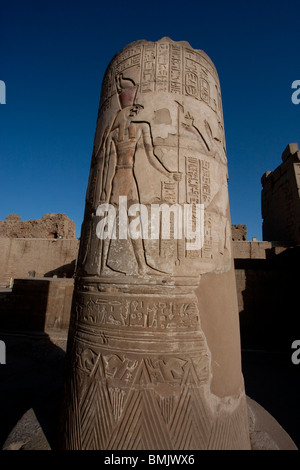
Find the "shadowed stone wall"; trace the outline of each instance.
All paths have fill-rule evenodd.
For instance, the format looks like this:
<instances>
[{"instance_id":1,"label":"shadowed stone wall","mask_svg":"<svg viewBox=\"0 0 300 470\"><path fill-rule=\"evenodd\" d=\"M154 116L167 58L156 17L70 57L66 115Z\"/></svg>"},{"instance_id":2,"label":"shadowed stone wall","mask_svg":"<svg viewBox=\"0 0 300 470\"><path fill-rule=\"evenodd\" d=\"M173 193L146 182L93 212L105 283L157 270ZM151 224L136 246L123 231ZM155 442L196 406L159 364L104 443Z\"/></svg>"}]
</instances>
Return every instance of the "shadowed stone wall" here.
<instances>
[{"instance_id":1,"label":"shadowed stone wall","mask_svg":"<svg viewBox=\"0 0 300 470\"><path fill-rule=\"evenodd\" d=\"M63 213L47 213L40 219L35 219L22 221L19 215L13 214L6 217L5 221L0 221L0 286L5 287L9 286L13 278L27 278L30 270L37 277L51 277L56 274L59 277L72 277L75 271L75 266L78 252L79 240L75 239L75 223Z\"/></svg>"},{"instance_id":2,"label":"shadowed stone wall","mask_svg":"<svg viewBox=\"0 0 300 470\"><path fill-rule=\"evenodd\" d=\"M269 171L264 174L261 181L263 186L262 193L263 240L269 240L287 242L291 245L300 245L300 152L297 143L291 143L286 148L282 155L282 163L273 171Z\"/></svg>"},{"instance_id":3,"label":"shadowed stone wall","mask_svg":"<svg viewBox=\"0 0 300 470\"><path fill-rule=\"evenodd\" d=\"M74 273L78 250L79 240L75 239L54 239L52 240L46 239L0 238L0 286L6 287L9 286L12 278L25 278L29 277L29 271L35 271L35 277L51 277L55 275L62 278L65 272L67 277L71 277Z\"/></svg>"}]
</instances>

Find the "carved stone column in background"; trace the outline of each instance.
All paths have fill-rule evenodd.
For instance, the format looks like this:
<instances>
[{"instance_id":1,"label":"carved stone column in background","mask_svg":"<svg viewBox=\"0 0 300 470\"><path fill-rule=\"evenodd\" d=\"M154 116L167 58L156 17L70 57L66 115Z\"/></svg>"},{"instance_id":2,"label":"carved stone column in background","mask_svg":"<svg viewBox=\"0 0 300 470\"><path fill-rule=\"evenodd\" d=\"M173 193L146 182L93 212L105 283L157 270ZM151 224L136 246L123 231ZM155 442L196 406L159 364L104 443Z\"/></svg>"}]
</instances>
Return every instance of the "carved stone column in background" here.
<instances>
[{"instance_id":1,"label":"carved stone column in background","mask_svg":"<svg viewBox=\"0 0 300 470\"><path fill-rule=\"evenodd\" d=\"M250 449L244 385L241 369L237 302L231 250L231 232L227 180L227 164L219 79L214 65L203 51L195 50L186 42L174 42L166 37L157 42L138 41L128 45L110 61L103 83L80 246L68 346L68 369L63 439L65 449ZM198 246L184 234L176 237L176 217L184 217L185 209L190 208L190 224L195 230L197 205L204 208L202 240ZM140 238L128 236L128 230L140 229L138 216L142 210L133 204L143 205L144 215ZM174 208L169 238L162 235L168 214L166 208ZM104 211L98 207L113 208L114 218L104 227ZM158 237L153 236L154 215L158 213L156 226ZM111 236L104 240L103 233L110 226Z\"/></svg>"}]
</instances>

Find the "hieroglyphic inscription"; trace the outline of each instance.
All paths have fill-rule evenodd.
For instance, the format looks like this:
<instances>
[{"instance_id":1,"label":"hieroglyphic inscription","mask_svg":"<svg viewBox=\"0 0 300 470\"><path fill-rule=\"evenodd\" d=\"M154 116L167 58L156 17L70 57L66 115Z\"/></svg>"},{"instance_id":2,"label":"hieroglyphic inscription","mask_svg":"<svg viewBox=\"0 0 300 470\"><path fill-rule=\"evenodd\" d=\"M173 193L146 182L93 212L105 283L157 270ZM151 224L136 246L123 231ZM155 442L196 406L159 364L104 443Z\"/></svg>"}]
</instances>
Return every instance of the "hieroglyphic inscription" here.
<instances>
[{"instance_id":1,"label":"hieroglyphic inscription","mask_svg":"<svg viewBox=\"0 0 300 470\"><path fill-rule=\"evenodd\" d=\"M131 47L120 53L116 59L111 64L109 73L105 75L102 87L101 100L101 109L110 107L111 98L115 91L115 82L114 78L117 74L126 72L130 77L130 69L134 67L141 68L140 73L140 92L145 93L155 91L169 92L189 95L199 100L203 100L215 110L218 104L211 97L209 78L209 73L218 81L214 70L207 60L198 53L189 49L184 49L179 45L175 45L167 43L159 43L157 44L150 43L143 45L136 45ZM220 93L216 84L217 92L217 97Z\"/></svg>"},{"instance_id":2,"label":"hieroglyphic inscription","mask_svg":"<svg viewBox=\"0 0 300 470\"><path fill-rule=\"evenodd\" d=\"M175 93L182 93L182 49L180 46L170 45L167 43L160 43L156 45L148 44L144 46L142 65L141 84L140 91L144 93L152 91L159 91Z\"/></svg>"},{"instance_id":3,"label":"hieroglyphic inscription","mask_svg":"<svg viewBox=\"0 0 300 470\"><path fill-rule=\"evenodd\" d=\"M156 78L156 91L168 92L169 74L169 44L165 43L159 44L157 46L157 55Z\"/></svg>"},{"instance_id":4,"label":"hieroglyphic inscription","mask_svg":"<svg viewBox=\"0 0 300 470\"><path fill-rule=\"evenodd\" d=\"M211 183L210 166L210 162L205 160L200 160L201 184L201 200L203 204L208 205L211 201ZM204 244L202 250L202 257L207 259L212 258L212 221L209 213L205 210L204 225Z\"/></svg>"},{"instance_id":5,"label":"hieroglyphic inscription","mask_svg":"<svg viewBox=\"0 0 300 470\"><path fill-rule=\"evenodd\" d=\"M186 159L186 199L188 204L201 204L200 189L199 165L199 160L195 157L188 156Z\"/></svg>"},{"instance_id":6,"label":"hieroglyphic inscription","mask_svg":"<svg viewBox=\"0 0 300 470\"><path fill-rule=\"evenodd\" d=\"M199 96L199 89L198 76L195 72L191 70L187 66L187 70L185 74L185 90L186 94L190 95L196 98Z\"/></svg>"},{"instance_id":7,"label":"hieroglyphic inscription","mask_svg":"<svg viewBox=\"0 0 300 470\"><path fill-rule=\"evenodd\" d=\"M200 95L202 100L206 101L208 104L210 100L210 89L208 81L204 79L201 79Z\"/></svg>"},{"instance_id":8,"label":"hieroglyphic inscription","mask_svg":"<svg viewBox=\"0 0 300 470\"><path fill-rule=\"evenodd\" d=\"M176 255L177 247L177 242L174 238L174 223L170 222L170 239L162 239L162 223L160 225L159 251L159 257L165 258L172 257ZM178 184L173 181L163 181L161 185L161 196L162 202L171 205L177 203L178 199ZM162 221L162 214L160 214L161 220Z\"/></svg>"},{"instance_id":9,"label":"hieroglyphic inscription","mask_svg":"<svg viewBox=\"0 0 300 470\"><path fill-rule=\"evenodd\" d=\"M182 93L182 50L180 46L171 45L170 64L170 92L175 93Z\"/></svg>"},{"instance_id":10,"label":"hieroglyphic inscription","mask_svg":"<svg viewBox=\"0 0 300 470\"><path fill-rule=\"evenodd\" d=\"M142 63L142 67L141 82L140 89L141 93L144 93L154 91L155 73L155 65L156 49L155 44L148 44L144 46Z\"/></svg>"},{"instance_id":11,"label":"hieroglyphic inscription","mask_svg":"<svg viewBox=\"0 0 300 470\"><path fill-rule=\"evenodd\" d=\"M206 160L199 160L198 158L189 156L190 157L186 157L186 197L187 203L195 205L196 204L203 204L206 206L211 202L211 185L210 162ZM189 258L197 258L200 254L204 258L212 258L212 235L211 218L205 210L204 223L204 243L201 252L196 250L186 251L186 256ZM194 222L195 215L195 211L192 212L192 219Z\"/></svg>"},{"instance_id":12,"label":"hieroglyphic inscription","mask_svg":"<svg viewBox=\"0 0 300 470\"><path fill-rule=\"evenodd\" d=\"M117 74L126 71L132 67L138 65L140 65L142 48L139 45L132 47L119 54L117 59L115 63L115 74Z\"/></svg>"},{"instance_id":13,"label":"hieroglyphic inscription","mask_svg":"<svg viewBox=\"0 0 300 470\"><path fill-rule=\"evenodd\" d=\"M211 93L209 81L209 73L216 78L213 69L208 62L204 60L202 56L194 51L191 51L185 48L185 94L192 96L197 99L205 101L215 112L217 108L217 103L216 99L212 100L211 97ZM215 84L216 91L218 97L218 88Z\"/></svg>"},{"instance_id":14,"label":"hieroglyphic inscription","mask_svg":"<svg viewBox=\"0 0 300 470\"><path fill-rule=\"evenodd\" d=\"M203 204L208 205L211 201L211 183L210 166L210 162L205 160L200 160L201 184L201 200ZM208 259L212 258L212 221L208 211L205 211L204 222L204 242L202 250L202 258Z\"/></svg>"},{"instance_id":15,"label":"hieroglyphic inscription","mask_svg":"<svg viewBox=\"0 0 300 470\"><path fill-rule=\"evenodd\" d=\"M178 190L177 192L178 187L177 183L173 181L166 181L162 182L162 194L161 198L163 202L166 202L170 204L175 204L178 200Z\"/></svg>"},{"instance_id":16,"label":"hieroglyphic inscription","mask_svg":"<svg viewBox=\"0 0 300 470\"><path fill-rule=\"evenodd\" d=\"M154 91L158 91L176 93L183 93L204 101L216 111L220 93L217 85L215 85L217 94L217 101L211 97L209 78L210 73L218 83L218 78L211 64L200 54L195 51L185 48L181 46L167 43L149 43L144 45L136 45L131 47L120 53L112 63L109 72L105 75L102 88L100 108L105 109L110 107L111 98L115 91L115 80L114 78L117 74L127 72L130 77L130 70L134 67L140 68L140 92L145 93Z\"/></svg>"},{"instance_id":17,"label":"hieroglyphic inscription","mask_svg":"<svg viewBox=\"0 0 300 470\"><path fill-rule=\"evenodd\" d=\"M100 107L102 111L103 112L104 112L108 109L109 109L111 102L111 97L114 93L114 82L111 71L107 71L107 72L104 77L102 86L101 97Z\"/></svg>"},{"instance_id":18,"label":"hieroglyphic inscription","mask_svg":"<svg viewBox=\"0 0 300 470\"><path fill-rule=\"evenodd\" d=\"M202 250L202 256L203 258L207 258L209 259L213 257L212 252L212 222L211 217L207 214L205 214L204 227L204 244Z\"/></svg>"},{"instance_id":19,"label":"hieroglyphic inscription","mask_svg":"<svg viewBox=\"0 0 300 470\"><path fill-rule=\"evenodd\" d=\"M118 298L107 299L99 298L93 298L93 296L85 296L84 303L77 303L77 310L78 318L80 322L96 326L114 326L137 328L145 329L150 328L163 330L168 329L187 329L195 327L199 322L199 313L196 303L183 300L174 302L157 298L138 300L134 298L123 298L119 300Z\"/></svg>"},{"instance_id":20,"label":"hieroglyphic inscription","mask_svg":"<svg viewBox=\"0 0 300 470\"><path fill-rule=\"evenodd\" d=\"M191 49L185 48L184 52L185 58L185 65L189 65L191 67L195 70L201 70L202 74L208 75L208 72L214 77L217 82L218 78L215 70L208 60L207 60L199 53L198 52Z\"/></svg>"},{"instance_id":21,"label":"hieroglyphic inscription","mask_svg":"<svg viewBox=\"0 0 300 470\"><path fill-rule=\"evenodd\" d=\"M196 216L196 204L201 204L200 187L200 183L199 160L195 157L188 156L190 157L186 157L186 197L187 203L192 205L192 211L191 230L195 230L196 224L195 220ZM191 258L195 258L199 257L199 250L186 250L186 257Z\"/></svg>"},{"instance_id":22,"label":"hieroglyphic inscription","mask_svg":"<svg viewBox=\"0 0 300 470\"><path fill-rule=\"evenodd\" d=\"M210 166L210 161L200 160L201 183L201 203L205 204L210 202L211 200L211 187Z\"/></svg>"},{"instance_id":23,"label":"hieroglyphic inscription","mask_svg":"<svg viewBox=\"0 0 300 470\"><path fill-rule=\"evenodd\" d=\"M137 360L131 360L125 355L120 356L115 354L108 354L103 356L104 365L106 377L108 379L117 379L122 380L127 383L131 382L133 378L133 372L137 367L139 363Z\"/></svg>"}]
</instances>

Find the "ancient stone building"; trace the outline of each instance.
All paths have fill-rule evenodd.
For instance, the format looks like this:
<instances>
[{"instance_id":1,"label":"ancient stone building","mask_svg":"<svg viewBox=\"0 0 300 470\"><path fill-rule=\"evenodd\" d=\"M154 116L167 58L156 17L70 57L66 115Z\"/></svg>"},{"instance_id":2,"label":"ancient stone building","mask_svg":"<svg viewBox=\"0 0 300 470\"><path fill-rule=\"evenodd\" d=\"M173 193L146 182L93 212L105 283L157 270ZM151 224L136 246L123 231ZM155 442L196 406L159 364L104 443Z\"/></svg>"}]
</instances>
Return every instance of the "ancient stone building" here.
<instances>
[{"instance_id":1,"label":"ancient stone building","mask_svg":"<svg viewBox=\"0 0 300 470\"><path fill-rule=\"evenodd\" d=\"M294 336L300 330L300 323L297 293L300 235L300 152L296 143L288 144L282 155L282 163L273 171L266 172L262 178L262 194L263 242L243 241L237 239L234 243L234 255L240 319L242 347L286 351L290 349Z\"/></svg>"},{"instance_id":2,"label":"ancient stone building","mask_svg":"<svg viewBox=\"0 0 300 470\"><path fill-rule=\"evenodd\" d=\"M63 278L64 272L67 277L71 277L74 273L78 250L78 241L75 237L75 223L64 214L57 214L49 213L44 215L41 219L37 219L22 221L19 215L9 215L4 221L0 221L0 286L9 286L13 278L27 278L30 272L34 273L35 277L42 277L46 276L51 277L55 275Z\"/></svg>"},{"instance_id":3,"label":"ancient stone building","mask_svg":"<svg viewBox=\"0 0 300 470\"><path fill-rule=\"evenodd\" d=\"M299 257L299 246L290 246L283 242L261 241L235 241L233 245L233 250L238 300L238 305L240 316L241 342L242 348L279 351L289 351L293 340L300 330L300 322L297 292Z\"/></svg>"},{"instance_id":4,"label":"ancient stone building","mask_svg":"<svg viewBox=\"0 0 300 470\"><path fill-rule=\"evenodd\" d=\"M282 163L273 171L269 171L264 174L261 181L263 186L262 193L263 239L267 241L280 241L294 245L300 244L300 152L297 143L291 143L286 148L282 154Z\"/></svg>"},{"instance_id":5,"label":"ancient stone building","mask_svg":"<svg viewBox=\"0 0 300 470\"><path fill-rule=\"evenodd\" d=\"M227 167L220 85L215 66L203 51L195 50L186 42L177 42L164 38L157 42L137 41L127 46L113 58L104 76L81 236L68 345L68 374L66 385L63 447L69 449L250 449L244 385L241 367L238 313L232 257L230 216L227 181ZM156 219L151 211L158 207L173 207L173 221L187 210L190 230L199 229L181 236L175 236L178 225L173 224L167 238L163 236L170 213ZM158 236L146 236L148 229L154 227ZM109 209L108 219L102 218Z\"/></svg>"},{"instance_id":6,"label":"ancient stone building","mask_svg":"<svg viewBox=\"0 0 300 470\"><path fill-rule=\"evenodd\" d=\"M247 239L247 225L237 224L236 225L232 225L231 229L232 233L232 241L246 241Z\"/></svg>"},{"instance_id":7,"label":"ancient stone building","mask_svg":"<svg viewBox=\"0 0 300 470\"><path fill-rule=\"evenodd\" d=\"M0 238L37 238L52 239L65 238L70 239L75 238L75 223L64 214L56 213L47 213L40 219L34 219L22 221L19 215L15 214L9 214L4 221L0 221Z\"/></svg>"},{"instance_id":8,"label":"ancient stone building","mask_svg":"<svg viewBox=\"0 0 300 470\"><path fill-rule=\"evenodd\" d=\"M11 287L13 292L1 297L0 312L1 329L26 330L35 330L42 331L55 328L67 329L69 324L70 311L73 292L73 279L78 251L79 242L75 237L75 223L64 214L57 214L49 213L37 220L20 221L20 215L9 215L5 220L0 222L0 287Z\"/></svg>"}]
</instances>

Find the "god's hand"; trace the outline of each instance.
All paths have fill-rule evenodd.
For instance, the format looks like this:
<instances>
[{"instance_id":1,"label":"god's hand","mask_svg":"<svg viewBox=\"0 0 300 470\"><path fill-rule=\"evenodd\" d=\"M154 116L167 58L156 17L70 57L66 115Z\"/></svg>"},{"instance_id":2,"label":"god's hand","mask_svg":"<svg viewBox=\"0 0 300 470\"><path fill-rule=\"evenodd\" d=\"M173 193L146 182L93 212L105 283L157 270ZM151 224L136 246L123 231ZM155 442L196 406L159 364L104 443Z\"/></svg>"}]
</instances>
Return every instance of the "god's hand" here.
<instances>
[{"instance_id":1,"label":"god's hand","mask_svg":"<svg viewBox=\"0 0 300 470\"><path fill-rule=\"evenodd\" d=\"M174 180L178 182L181 181L182 177L182 173L178 172L173 172L171 175L171 176Z\"/></svg>"}]
</instances>

